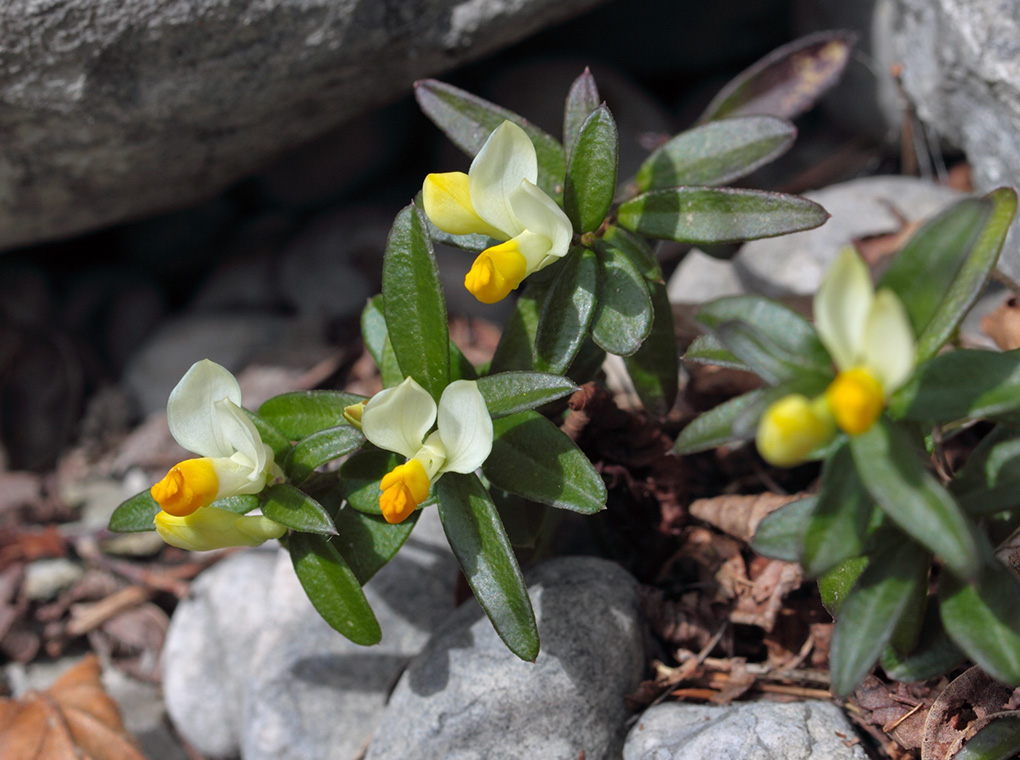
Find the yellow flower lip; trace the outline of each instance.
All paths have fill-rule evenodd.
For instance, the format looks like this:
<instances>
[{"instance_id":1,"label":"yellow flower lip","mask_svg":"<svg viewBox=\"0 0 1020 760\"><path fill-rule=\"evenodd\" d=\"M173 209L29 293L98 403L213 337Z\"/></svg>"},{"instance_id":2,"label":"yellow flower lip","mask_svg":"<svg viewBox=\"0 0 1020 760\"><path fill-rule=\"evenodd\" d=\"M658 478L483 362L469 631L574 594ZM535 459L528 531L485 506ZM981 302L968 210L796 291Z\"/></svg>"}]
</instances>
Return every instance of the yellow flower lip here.
<instances>
[{"instance_id":1,"label":"yellow flower lip","mask_svg":"<svg viewBox=\"0 0 1020 760\"><path fill-rule=\"evenodd\" d=\"M885 395L881 383L867 370L862 367L840 372L825 392L825 398L838 426L849 435L858 435L869 430L881 414L885 405Z\"/></svg>"},{"instance_id":2,"label":"yellow flower lip","mask_svg":"<svg viewBox=\"0 0 1020 760\"><path fill-rule=\"evenodd\" d=\"M206 458L199 458L180 462L171 469L164 478L151 487L150 494L164 512L177 517L184 517L210 504L214 501L219 489L219 479L211 462Z\"/></svg>"},{"instance_id":3,"label":"yellow flower lip","mask_svg":"<svg viewBox=\"0 0 1020 760\"><path fill-rule=\"evenodd\" d=\"M382 478L380 485L382 492L379 503L384 519L391 524L399 523L406 519L419 505L427 499L431 485L430 481L422 463L416 459L411 459L406 463L395 468Z\"/></svg>"},{"instance_id":4,"label":"yellow flower lip","mask_svg":"<svg viewBox=\"0 0 1020 760\"><path fill-rule=\"evenodd\" d=\"M763 459L774 466L789 467L803 463L813 451L827 443L835 434L834 423L823 398L813 400L799 394L791 394L780 399L769 406L760 420L756 437L756 445Z\"/></svg>"},{"instance_id":5,"label":"yellow flower lip","mask_svg":"<svg viewBox=\"0 0 1020 760\"><path fill-rule=\"evenodd\" d=\"M526 275L527 261L521 253L515 240L511 240L485 250L476 259L471 269L465 277L465 286L481 303L492 304L500 301L520 285Z\"/></svg>"}]
</instances>

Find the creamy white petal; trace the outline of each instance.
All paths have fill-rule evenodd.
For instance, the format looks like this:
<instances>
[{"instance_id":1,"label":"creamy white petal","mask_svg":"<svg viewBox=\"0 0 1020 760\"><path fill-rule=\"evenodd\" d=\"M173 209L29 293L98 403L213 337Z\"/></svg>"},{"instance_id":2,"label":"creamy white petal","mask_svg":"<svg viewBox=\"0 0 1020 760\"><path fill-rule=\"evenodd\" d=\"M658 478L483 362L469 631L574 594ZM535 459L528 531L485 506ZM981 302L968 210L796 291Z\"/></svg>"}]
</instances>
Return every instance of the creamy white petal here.
<instances>
[{"instance_id":1,"label":"creamy white petal","mask_svg":"<svg viewBox=\"0 0 1020 760\"><path fill-rule=\"evenodd\" d=\"M430 481L435 481L441 473L446 462L448 453L438 431L433 431L426 439L422 446L413 458L421 463Z\"/></svg>"},{"instance_id":2,"label":"creamy white petal","mask_svg":"<svg viewBox=\"0 0 1020 760\"><path fill-rule=\"evenodd\" d=\"M510 195L510 203L515 213L528 232L545 237L551 243L547 255L557 258L567 254L573 234L573 228L567 216L551 197L533 183L524 179Z\"/></svg>"},{"instance_id":3,"label":"creamy white petal","mask_svg":"<svg viewBox=\"0 0 1020 760\"><path fill-rule=\"evenodd\" d=\"M916 344L911 323L902 302L891 290L883 289L877 293L866 321L864 330L862 363L880 382L886 397L903 385L910 377L916 365Z\"/></svg>"},{"instance_id":4,"label":"creamy white petal","mask_svg":"<svg viewBox=\"0 0 1020 760\"><path fill-rule=\"evenodd\" d=\"M241 391L236 379L227 369L205 358L194 364L188 371L170 394L167 405L167 417L170 431L176 441L186 450L208 457L230 456L234 451L220 427L216 402L225 399L240 407L241 401Z\"/></svg>"},{"instance_id":5,"label":"creamy white petal","mask_svg":"<svg viewBox=\"0 0 1020 760\"><path fill-rule=\"evenodd\" d=\"M522 128L506 120L501 126L494 130L473 161L468 172L470 198L476 212L482 220L503 232L506 239L514 237L525 228L512 209L509 199L510 194L526 179L533 183L537 180L537 156L533 144Z\"/></svg>"},{"instance_id":6,"label":"creamy white petal","mask_svg":"<svg viewBox=\"0 0 1020 760\"><path fill-rule=\"evenodd\" d=\"M233 452L238 453L251 462L254 472L253 479L263 472L267 466L266 446L253 422L241 408L227 398L214 403L214 408L217 414L216 420L221 436ZM272 460L272 452L267 459Z\"/></svg>"},{"instance_id":7,"label":"creamy white petal","mask_svg":"<svg viewBox=\"0 0 1020 760\"><path fill-rule=\"evenodd\" d=\"M421 447L425 436L436 420L437 405L430 394L412 378L408 377L396 387L380 391L367 402L362 415L362 431L369 441L379 447L411 458Z\"/></svg>"},{"instance_id":8,"label":"creamy white petal","mask_svg":"<svg viewBox=\"0 0 1020 760\"><path fill-rule=\"evenodd\" d=\"M493 436L493 426L487 407L475 381L459 380L448 385L441 396L438 412L438 431L447 452L447 458L440 472L470 473L483 463L491 451Z\"/></svg>"},{"instance_id":9,"label":"creamy white petal","mask_svg":"<svg viewBox=\"0 0 1020 760\"><path fill-rule=\"evenodd\" d=\"M267 485L266 469L256 469L253 461L244 455L235 453L233 456L212 458L208 460L215 471L218 481L217 499L236 495L260 493Z\"/></svg>"},{"instance_id":10,"label":"creamy white petal","mask_svg":"<svg viewBox=\"0 0 1020 760\"><path fill-rule=\"evenodd\" d=\"M814 318L819 337L840 370L850 369L859 362L865 322L874 298L874 290L867 267L852 248L845 247L830 268L814 300Z\"/></svg>"},{"instance_id":11,"label":"creamy white petal","mask_svg":"<svg viewBox=\"0 0 1020 760\"><path fill-rule=\"evenodd\" d=\"M526 263L525 276L532 274L557 259L549 255L552 246L550 240L544 236L526 230L512 239L517 245L517 249L524 258Z\"/></svg>"}]
</instances>

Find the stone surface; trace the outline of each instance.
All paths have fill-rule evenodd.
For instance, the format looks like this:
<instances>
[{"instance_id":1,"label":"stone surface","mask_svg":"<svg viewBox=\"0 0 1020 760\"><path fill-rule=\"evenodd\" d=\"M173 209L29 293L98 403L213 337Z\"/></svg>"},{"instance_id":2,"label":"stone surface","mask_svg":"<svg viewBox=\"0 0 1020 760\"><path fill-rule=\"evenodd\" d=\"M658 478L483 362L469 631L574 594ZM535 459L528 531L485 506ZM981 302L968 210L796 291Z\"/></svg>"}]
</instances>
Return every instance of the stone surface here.
<instances>
[{"instance_id":1,"label":"stone surface","mask_svg":"<svg viewBox=\"0 0 1020 760\"><path fill-rule=\"evenodd\" d=\"M594 5L597 0L573 0L551 3L540 0L422 0L382 4L371 0L219 0L124 3L113 0L14 0L0 9L0 92L5 130L4 152L0 159L0 235L5 247L58 237L205 198L284 151L326 132L347 118L406 92L414 79L435 74L484 55Z\"/></svg>"},{"instance_id":2,"label":"stone surface","mask_svg":"<svg viewBox=\"0 0 1020 760\"><path fill-rule=\"evenodd\" d=\"M63 590L70 587L84 575L84 568L74 561L64 558L53 558L51 559L42 559L29 563L26 569L23 591L27 598L36 601L46 601L55 597Z\"/></svg>"},{"instance_id":3,"label":"stone surface","mask_svg":"<svg viewBox=\"0 0 1020 760\"><path fill-rule=\"evenodd\" d=\"M601 559L575 557L552 560L526 574L542 641L542 650L535 664L520 661L508 650L474 601L462 605L400 678L365 760L478 760L541 759L546 760L601 760L618 757L623 724L628 714L623 698L637 686L644 667L643 634L639 624L635 581L619 566Z\"/></svg>"},{"instance_id":4,"label":"stone surface","mask_svg":"<svg viewBox=\"0 0 1020 760\"><path fill-rule=\"evenodd\" d=\"M670 302L674 304L701 304L722 297L743 294L745 289L731 261L716 259L697 249L692 249L685 256L668 281L667 290Z\"/></svg>"},{"instance_id":5,"label":"stone surface","mask_svg":"<svg viewBox=\"0 0 1020 760\"><path fill-rule=\"evenodd\" d=\"M925 220L962 196L955 191L911 177L895 176L878 176L858 179L803 194L825 207L832 217L817 229L746 243L732 261L738 277L748 290L770 296L810 295L816 292L826 271L841 249L855 239L898 232L906 222Z\"/></svg>"},{"instance_id":6,"label":"stone surface","mask_svg":"<svg viewBox=\"0 0 1020 760\"><path fill-rule=\"evenodd\" d=\"M235 758L239 747L244 685L256 640L269 620L269 590L275 567L277 550L268 548L258 548L233 555L201 574L192 587L190 596L179 604L171 620L163 651L164 691L167 710L180 734L206 757L213 758Z\"/></svg>"},{"instance_id":7,"label":"stone surface","mask_svg":"<svg viewBox=\"0 0 1020 760\"><path fill-rule=\"evenodd\" d=\"M749 702L718 706L672 703L658 705L646 711L628 734L623 754L624 760L866 760L867 756L859 742L855 743L854 729L838 707L828 702L809 701L791 703Z\"/></svg>"},{"instance_id":8,"label":"stone surface","mask_svg":"<svg viewBox=\"0 0 1020 760\"><path fill-rule=\"evenodd\" d=\"M431 634L453 613L453 590L458 570L435 509L427 509L397 556L364 586L383 633L381 644L367 648L352 643L333 630L318 616L300 587L288 556L280 554L269 599L272 624L261 633L252 657L244 693L242 754L245 760L301 760L326 757L347 760L356 756L365 746L382 717L388 691L409 660L422 649Z\"/></svg>"}]
</instances>

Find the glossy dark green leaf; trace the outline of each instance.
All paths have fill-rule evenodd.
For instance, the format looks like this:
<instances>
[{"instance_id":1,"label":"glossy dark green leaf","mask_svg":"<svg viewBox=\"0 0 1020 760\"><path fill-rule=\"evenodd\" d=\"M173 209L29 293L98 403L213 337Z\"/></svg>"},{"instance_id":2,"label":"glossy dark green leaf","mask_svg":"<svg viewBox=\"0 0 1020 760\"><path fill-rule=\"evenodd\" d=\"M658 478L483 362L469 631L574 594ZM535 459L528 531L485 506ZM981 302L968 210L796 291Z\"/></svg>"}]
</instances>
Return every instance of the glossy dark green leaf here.
<instances>
[{"instance_id":1,"label":"glossy dark green leaf","mask_svg":"<svg viewBox=\"0 0 1020 760\"><path fill-rule=\"evenodd\" d=\"M1011 687L1020 686L1020 584L1011 571L999 562L993 560L984 566L976 584L967 584L951 574L942 575L939 584L940 615L948 635L970 658L995 679Z\"/></svg>"},{"instance_id":2,"label":"glossy dark green leaf","mask_svg":"<svg viewBox=\"0 0 1020 760\"><path fill-rule=\"evenodd\" d=\"M809 496L789 503L769 514L759 523L752 540L751 547L757 553L770 558L799 563L803 548L804 536L817 503L817 496Z\"/></svg>"},{"instance_id":3,"label":"glossy dark green leaf","mask_svg":"<svg viewBox=\"0 0 1020 760\"><path fill-rule=\"evenodd\" d=\"M937 605L929 604L926 608L917 645L908 653L902 653L888 645L881 655L880 663L887 676L897 681L912 682L924 681L945 674L963 662L967 658L947 635L941 622Z\"/></svg>"},{"instance_id":4,"label":"glossy dark green leaf","mask_svg":"<svg viewBox=\"0 0 1020 760\"><path fill-rule=\"evenodd\" d=\"M345 424L316 432L302 439L295 444L284 466L285 471L291 480L300 483L321 465L357 450L366 440L361 431L350 425Z\"/></svg>"},{"instance_id":5,"label":"glossy dark green leaf","mask_svg":"<svg viewBox=\"0 0 1020 760\"><path fill-rule=\"evenodd\" d=\"M588 249L572 248L559 269L558 275L546 295L538 325L535 340L536 369L561 374L569 367L586 336L595 310L598 269L595 254Z\"/></svg>"},{"instance_id":6,"label":"glossy dark green leaf","mask_svg":"<svg viewBox=\"0 0 1020 760\"><path fill-rule=\"evenodd\" d=\"M871 669L889 641L900 619L910 608L911 599L919 592L926 590L930 557L923 547L911 541L901 541L889 544L883 550L873 554L868 566L861 575L841 607L832 639L830 651L830 669L832 689L838 695L848 695Z\"/></svg>"},{"instance_id":7,"label":"glossy dark green leaf","mask_svg":"<svg viewBox=\"0 0 1020 760\"><path fill-rule=\"evenodd\" d=\"M828 213L817 203L798 196L757 190L729 188L680 187L671 189L650 191L624 203L618 209L618 222L623 227L649 237L695 244L735 242L771 237L818 227L828 219Z\"/></svg>"},{"instance_id":8,"label":"glossy dark green leaf","mask_svg":"<svg viewBox=\"0 0 1020 760\"><path fill-rule=\"evenodd\" d=\"M651 332L654 315L653 306L648 286L644 277L625 253L612 247L603 247L598 256L598 300L591 325L591 335L596 344L609 353L620 356L630 356L638 350Z\"/></svg>"},{"instance_id":9,"label":"glossy dark green leaf","mask_svg":"<svg viewBox=\"0 0 1020 760\"><path fill-rule=\"evenodd\" d=\"M752 408L763 410L762 401L766 393L766 389L758 389L733 398L698 416L683 429L673 445L672 453L684 455L709 450L728 442L742 438L734 430L735 420L746 410Z\"/></svg>"},{"instance_id":10,"label":"glossy dark green leaf","mask_svg":"<svg viewBox=\"0 0 1020 760\"><path fill-rule=\"evenodd\" d=\"M823 465L821 484L816 507L807 525L803 538L804 549L800 562L810 575L821 575L846 560L864 554L866 532L871 520L874 502L858 477L849 448L844 442L839 444Z\"/></svg>"},{"instance_id":11,"label":"glossy dark green leaf","mask_svg":"<svg viewBox=\"0 0 1020 760\"><path fill-rule=\"evenodd\" d=\"M518 297L504 327L503 332L490 365L490 373L531 370L535 368L534 349L542 306L553 281L550 270L556 267L550 267L527 279L523 291Z\"/></svg>"},{"instance_id":12,"label":"glossy dark green leaf","mask_svg":"<svg viewBox=\"0 0 1020 760\"><path fill-rule=\"evenodd\" d=\"M571 394L577 390L577 385L567 378L555 374L535 372L506 372L486 376L478 380L478 389L484 398L490 415L494 418L505 417L527 409L532 409L554 400Z\"/></svg>"},{"instance_id":13,"label":"glossy dark green leaf","mask_svg":"<svg viewBox=\"0 0 1020 760\"><path fill-rule=\"evenodd\" d=\"M378 449L370 448L352 455L341 466L339 473L343 496L354 509L372 515L380 515L379 500L382 492L379 487L380 480L391 470L404 462L404 457L395 453Z\"/></svg>"},{"instance_id":14,"label":"glossy dark green leaf","mask_svg":"<svg viewBox=\"0 0 1020 760\"><path fill-rule=\"evenodd\" d=\"M210 506L212 506L239 514L245 514L261 506L260 495L237 495L220 499L213 502Z\"/></svg>"},{"instance_id":15,"label":"glossy dark green leaf","mask_svg":"<svg viewBox=\"0 0 1020 760\"><path fill-rule=\"evenodd\" d=\"M275 462L281 465L290 451L290 438L278 428L259 415L246 409L241 409L254 424L263 442L273 450Z\"/></svg>"},{"instance_id":16,"label":"glossy dark green leaf","mask_svg":"<svg viewBox=\"0 0 1020 760\"><path fill-rule=\"evenodd\" d=\"M402 381L403 376L392 347L383 311L383 298L380 294L368 301L361 315L361 329L364 343L375 361L380 372L382 384L384 388L392 387Z\"/></svg>"},{"instance_id":17,"label":"glossy dark green leaf","mask_svg":"<svg viewBox=\"0 0 1020 760\"><path fill-rule=\"evenodd\" d=\"M337 512L335 519L337 535L329 542L341 554L360 584L364 585L395 556L409 536L421 513L417 510L401 523L390 524L380 515L366 514L353 508L344 508Z\"/></svg>"},{"instance_id":18,"label":"glossy dark green leaf","mask_svg":"<svg viewBox=\"0 0 1020 760\"><path fill-rule=\"evenodd\" d=\"M492 623L497 633L511 651L523 660L533 662L539 654L539 636L530 600L520 569L495 507L486 490L474 474L447 473L437 484L439 513L450 545L476 598Z\"/></svg>"},{"instance_id":19,"label":"glossy dark green leaf","mask_svg":"<svg viewBox=\"0 0 1020 760\"><path fill-rule=\"evenodd\" d=\"M511 544L514 548L534 548L538 542L550 507L530 501L498 489L491 489L490 494Z\"/></svg>"},{"instance_id":20,"label":"glossy dark green leaf","mask_svg":"<svg viewBox=\"0 0 1020 760\"><path fill-rule=\"evenodd\" d=\"M1020 755L1020 712L1014 712L997 715L991 722L979 729L975 735L966 742L960 751L953 756L953 760L1011 760Z\"/></svg>"},{"instance_id":21,"label":"glossy dark green leaf","mask_svg":"<svg viewBox=\"0 0 1020 760\"><path fill-rule=\"evenodd\" d=\"M601 102L596 83L588 68L572 83L565 103L563 131L563 144L569 154L580 133L582 126L592 112L598 108Z\"/></svg>"},{"instance_id":22,"label":"glossy dark green leaf","mask_svg":"<svg viewBox=\"0 0 1020 760\"><path fill-rule=\"evenodd\" d=\"M609 224L606 228L601 238L596 239L596 250L600 252L608 247L621 251L629 257L634 265L650 283L664 283L663 274L652 248L646 239L641 236L614 224Z\"/></svg>"},{"instance_id":23,"label":"glossy dark green leaf","mask_svg":"<svg viewBox=\"0 0 1020 760\"><path fill-rule=\"evenodd\" d=\"M988 434L971 453L963 467L957 473L950 485L950 490L956 497L962 509L971 515L988 515L1020 505L1020 431L1001 425Z\"/></svg>"},{"instance_id":24,"label":"glossy dark green leaf","mask_svg":"<svg viewBox=\"0 0 1020 760\"><path fill-rule=\"evenodd\" d=\"M590 232L598 229L608 214L615 194L619 146L619 138L615 122L608 108L603 104L589 115L582 126L575 144L568 157L566 179L564 189L564 210L574 226L576 232Z\"/></svg>"},{"instance_id":25,"label":"glossy dark green leaf","mask_svg":"<svg viewBox=\"0 0 1020 760\"><path fill-rule=\"evenodd\" d=\"M546 193L555 198L562 194L562 184L565 173L565 155L562 147L556 139L513 112L450 85L430 79L415 82L415 97L422 111L468 156L474 157L494 130L507 120L515 123L527 133L535 147L539 165L538 184Z\"/></svg>"},{"instance_id":26,"label":"glossy dark green leaf","mask_svg":"<svg viewBox=\"0 0 1020 760\"><path fill-rule=\"evenodd\" d=\"M850 559L821 576L818 580L818 585L821 601L824 607L834 618L839 616L843 604L850 594L860 576L868 566L869 558L864 556Z\"/></svg>"},{"instance_id":27,"label":"glossy dark green leaf","mask_svg":"<svg viewBox=\"0 0 1020 760\"><path fill-rule=\"evenodd\" d=\"M279 483L271 486L263 493L262 512L268 518L295 531L328 535L337 534L333 522L326 510L313 498L297 488L284 483Z\"/></svg>"},{"instance_id":28,"label":"glossy dark green leaf","mask_svg":"<svg viewBox=\"0 0 1020 760\"><path fill-rule=\"evenodd\" d=\"M746 116L710 122L678 134L655 150L642 165L636 176L637 185L641 192L679 186L710 186L721 185L744 176L777 158L788 150L796 137L796 128L787 120L770 116Z\"/></svg>"},{"instance_id":29,"label":"glossy dark green leaf","mask_svg":"<svg viewBox=\"0 0 1020 760\"><path fill-rule=\"evenodd\" d=\"M894 394L890 402L890 415L914 421L941 423L957 420L986 418L1017 412L1020 408L1020 350L1004 352L965 349L947 352L931 359L919 367L909 382Z\"/></svg>"},{"instance_id":30,"label":"glossy dark green leaf","mask_svg":"<svg viewBox=\"0 0 1020 760\"><path fill-rule=\"evenodd\" d=\"M925 468L917 447L896 425L881 417L866 433L850 437L853 459L862 482L882 509L901 529L940 556L954 572L966 578L976 578L980 567L980 556L972 527L953 498Z\"/></svg>"},{"instance_id":31,"label":"glossy dark green leaf","mask_svg":"<svg viewBox=\"0 0 1020 760\"><path fill-rule=\"evenodd\" d=\"M478 373L475 368L455 343L451 339L450 344L450 354L451 358L450 373L450 378L451 382L462 379L467 380L476 380L478 377Z\"/></svg>"},{"instance_id":32,"label":"glossy dark green leaf","mask_svg":"<svg viewBox=\"0 0 1020 760\"><path fill-rule=\"evenodd\" d=\"M395 219L388 238L382 273L383 307L386 324L394 326L389 332L389 338L403 375L412 377L437 400L449 382L449 333L445 299L432 245L426 233L423 214L413 205L404 208Z\"/></svg>"},{"instance_id":33,"label":"glossy dark green leaf","mask_svg":"<svg viewBox=\"0 0 1020 760\"><path fill-rule=\"evenodd\" d=\"M702 364L712 365L749 372L754 371L720 342L718 338L708 332L699 336L692 342L683 356L684 360Z\"/></svg>"},{"instance_id":34,"label":"glossy dark green leaf","mask_svg":"<svg viewBox=\"0 0 1020 760\"><path fill-rule=\"evenodd\" d=\"M370 645L380 642L382 633L379 624L365 596L360 583L339 552L322 536L305 533L294 533L289 538L288 547L296 574L306 594L317 611L330 626L355 643L363 645Z\"/></svg>"},{"instance_id":35,"label":"glossy dark green leaf","mask_svg":"<svg viewBox=\"0 0 1020 760\"><path fill-rule=\"evenodd\" d=\"M151 531L155 530L154 518L161 509L159 505L152 497L148 488L120 504L114 511L109 522L109 531L123 533Z\"/></svg>"},{"instance_id":36,"label":"glossy dark green leaf","mask_svg":"<svg viewBox=\"0 0 1020 760\"><path fill-rule=\"evenodd\" d=\"M704 305L699 309L696 319L742 362L771 384L792 380L806 373L810 373L828 378L833 376L832 361L812 326L804 317L778 302L756 296L734 296L715 300Z\"/></svg>"},{"instance_id":37,"label":"glossy dark green leaf","mask_svg":"<svg viewBox=\"0 0 1020 760\"><path fill-rule=\"evenodd\" d=\"M849 59L856 36L849 32L836 30L820 32L803 37L776 49L734 78L719 92L706 109L699 121L704 122L737 115L766 114L792 119L812 107L823 94L838 81Z\"/></svg>"},{"instance_id":38,"label":"glossy dark green leaf","mask_svg":"<svg viewBox=\"0 0 1020 760\"><path fill-rule=\"evenodd\" d=\"M263 403L259 410L259 416L273 425L291 440L299 440L312 434L344 423L343 412L346 407L366 400L366 397L357 394L338 391L319 390L287 393L273 397Z\"/></svg>"},{"instance_id":39,"label":"glossy dark green leaf","mask_svg":"<svg viewBox=\"0 0 1020 760\"><path fill-rule=\"evenodd\" d=\"M589 514L605 509L607 494L603 480L587 458L570 438L546 418L533 411L527 411L494 421L494 440L491 454L482 466L483 473L493 486L530 500L563 509Z\"/></svg>"},{"instance_id":40,"label":"glossy dark green leaf","mask_svg":"<svg viewBox=\"0 0 1020 760\"><path fill-rule=\"evenodd\" d=\"M665 417L672 408L676 400L679 384L679 364L675 322L665 283L649 281L654 314L650 332L636 353L624 358L626 369L636 392L648 414L660 418Z\"/></svg>"}]
</instances>

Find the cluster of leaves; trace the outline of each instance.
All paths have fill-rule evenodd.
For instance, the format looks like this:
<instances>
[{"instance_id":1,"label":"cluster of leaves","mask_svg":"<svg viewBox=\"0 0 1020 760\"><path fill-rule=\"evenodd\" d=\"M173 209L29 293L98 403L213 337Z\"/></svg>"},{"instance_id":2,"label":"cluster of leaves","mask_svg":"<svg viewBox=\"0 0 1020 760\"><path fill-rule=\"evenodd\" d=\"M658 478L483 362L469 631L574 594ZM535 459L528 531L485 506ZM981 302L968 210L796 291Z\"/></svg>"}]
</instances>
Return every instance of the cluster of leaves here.
<instances>
[{"instance_id":1,"label":"cluster of leaves","mask_svg":"<svg viewBox=\"0 0 1020 760\"><path fill-rule=\"evenodd\" d=\"M1020 685L1020 582L996 555L996 548L1020 526L1020 351L942 350L987 283L1017 209L1017 193L1004 187L984 197L962 200L923 226L893 258L877 284L898 294L917 336L917 369L909 382L893 394L884 415L866 433L838 437L824 454L819 492L770 514L759 528L753 547L767 556L796 561L818 578L823 601L837 619L831 650L831 678L835 692L847 695L877 662L896 680L918 681L946 673L969 657L1002 683ZM820 394L834 378L833 364L810 322L782 304L756 296L720 299L701 308L697 319L707 332L691 346L686 359L740 368L760 375L769 386L741 395L707 412L682 431L673 450L687 454L753 436L759 416L770 403L790 393ZM945 441L979 422L995 425L959 471L951 474L942 454ZM1012 714L1009 732L1017 742L1017 714Z\"/></svg>"}]
</instances>

